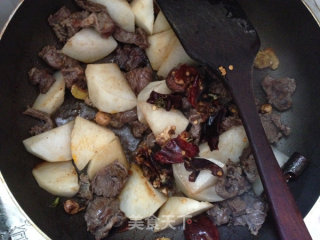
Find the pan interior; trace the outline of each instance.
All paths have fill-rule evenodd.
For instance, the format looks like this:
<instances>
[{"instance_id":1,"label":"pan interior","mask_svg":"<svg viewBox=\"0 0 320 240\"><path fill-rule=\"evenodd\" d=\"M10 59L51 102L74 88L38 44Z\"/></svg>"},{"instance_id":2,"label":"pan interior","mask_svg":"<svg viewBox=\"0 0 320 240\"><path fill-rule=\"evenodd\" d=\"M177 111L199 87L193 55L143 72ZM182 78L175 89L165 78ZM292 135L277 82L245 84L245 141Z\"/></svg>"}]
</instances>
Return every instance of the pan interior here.
<instances>
[{"instance_id":1,"label":"pan interior","mask_svg":"<svg viewBox=\"0 0 320 240\"><path fill-rule=\"evenodd\" d=\"M0 169L10 189L20 205L35 223L52 239L94 239L91 235L87 233L83 215L69 216L65 214L62 207L52 208L48 207L55 198L39 188L33 178L31 172L32 168L40 161L26 152L22 144L22 140L28 137L28 130L35 122L31 119L21 114L29 104L33 102L37 95L35 88L28 83L27 72L31 67L44 65L36 56L42 47L48 44L57 45L55 37L47 23L47 17L64 5L74 7L71 1L62 0L48 1L35 0L24 2L11 21L0 43L0 93L2 114L0 120ZM253 1L247 0L239 0L261 37L262 48L273 47L280 60L279 70L274 71L270 70L254 71L254 84L256 97L264 96L259 83L268 74L274 77L283 77L288 76L297 80L297 90L293 97L294 105L291 110L283 114L284 120L292 129L292 135L287 139L281 140L277 145L278 149L289 155L296 151L301 152L313 161L302 177L289 185L303 215L309 211L320 193L319 157L320 153L320 125L318 121L320 117L320 86L319 82L320 70L320 31L312 17L300 1L282 0L284 1L268 0ZM183 239L182 230L176 229L154 234L150 231L132 231L119 234L112 234L110 239L153 239L164 236L174 239ZM242 240L255 239L244 227L222 227L218 229L221 234L221 239L233 239ZM276 239L274 228L270 216L259 234L258 239Z\"/></svg>"}]
</instances>

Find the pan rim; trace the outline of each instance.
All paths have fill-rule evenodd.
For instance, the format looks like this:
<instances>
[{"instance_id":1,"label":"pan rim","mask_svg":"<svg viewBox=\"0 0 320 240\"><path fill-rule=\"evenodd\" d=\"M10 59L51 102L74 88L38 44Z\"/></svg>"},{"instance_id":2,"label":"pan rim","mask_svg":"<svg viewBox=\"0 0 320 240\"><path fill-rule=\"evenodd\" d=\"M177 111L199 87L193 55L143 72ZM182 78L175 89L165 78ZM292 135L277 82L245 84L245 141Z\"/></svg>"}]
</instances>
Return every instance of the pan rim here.
<instances>
[{"instance_id":1,"label":"pan rim","mask_svg":"<svg viewBox=\"0 0 320 240\"><path fill-rule=\"evenodd\" d=\"M43 239L50 240L52 240L36 225L24 211L20 205L18 203L13 194L10 190L0 170L0 187L2 190L3 188L5 192L0 194L6 194L10 202L11 200L11 203L16 209L23 219L24 219L26 224L22 227L26 227L25 231L26 233L31 226L39 235L43 237ZM10 231L11 229L19 228L19 226L10 226Z\"/></svg>"},{"instance_id":2,"label":"pan rim","mask_svg":"<svg viewBox=\"0 0 320 240\"><path fill-rule=\"evenodd\" d=\"M9 17L2 28L0 28L0 42L2 38L2 35L3 37L5 30L6 32L6 29L10 22L13 17L22 4L23 4L24 0L19 0L18 4L17 5L9 16Z\"/></svg>"},{"instance_id":3,"label":"pan rim","mask_svg":"<svg viewBox=\"0 0 320 240\"><path fill-rule=\"evenodd\" d=\"M316 1L314 0L301 0L302 2L308 10L313 17L316 22L318 23L318 24L320 28L320 7ZM317 8L318 12L315 12L313 7Z\"/></svg>"},{"instance_id":4,"label":"pan rim","mask_svg":"<svg viewBox=\"0 0 320 240\"><path fill-rule=\"evenodd\" d=\"M51 239L33 222L18 203L13 194L9 188L0 170L0 185L4 185L10 197L10 198L22 216L27 219L27 220L44 238L45 239ZM17 5L10 15L8 19L2 28L0 28L0 42L10 22L17 11L21 6L24 2L24 0L19 0L18 4ZM319 26L320 28L320 20L314 12L310 4L310 2L316 3L315 2L314 0L301 0L301 1L307 9ZM310 221L307 225L306 218L312 213L310 212L315 211L315 207L320 198L320 195L317 200L316 200L311 208L307 214L305 215L304 220L308 228L309 229L308 225L312 223ZM318 9L319 11L319 17L320 15L320 9ZM320 206L318 210L319 212L320 210Z\"/></svg>"}]
</instances>

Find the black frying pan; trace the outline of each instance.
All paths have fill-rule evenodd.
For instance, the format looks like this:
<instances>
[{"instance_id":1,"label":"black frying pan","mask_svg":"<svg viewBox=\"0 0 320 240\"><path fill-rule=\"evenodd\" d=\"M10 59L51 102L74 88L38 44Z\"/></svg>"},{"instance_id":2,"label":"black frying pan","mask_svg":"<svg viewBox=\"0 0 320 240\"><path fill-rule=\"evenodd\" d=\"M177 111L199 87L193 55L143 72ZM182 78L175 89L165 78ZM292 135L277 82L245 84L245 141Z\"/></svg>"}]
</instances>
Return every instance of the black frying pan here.
<instances>
[{"instance_id":1,"label":"black frying pan","mask_svg":"<svg viewBox=\"0 0 320 240\"><path fill-rule=\"evenodd\" d=\"M4 34L0 43L0 96L1 104L0 131L0 169L10 189L20 205L33 221L52 239L94 239L86 230L82 214L71 216L65 214L62 207L52 208L48 207L55 198L38 187L30 171L40 160L26 152L22 144L22 140L28 137L28 129L35 124L34 120L21 114L28 104L32 104L37 95L36 89L28 83L27 72L31 67L43 65L37 57L37 53L46 44L57 44L55 37L47 23L47 17L64 4L70 7L74 7L71 0L25 0L13 18ZM311 165L298 180L290 184L290 188L303 215L308 212L320 194L320 122L320 29L310 14L300 1L296 0L239 0L260 35L263 47L273 47L280 60L280 67L277 71L266 70L254 72L256 92L258 97L263 95L258 82L268 74L277 77L288 76L296 79L297 85L297 90L294 96L294 107L283 115L283 119L292 127L292 135L287 139L281 140L277 145L278 149L289 155L295 151L299 151L312 160ZM223 227L219 228L222 240L277 239L271 218L268 218L258 237L252 237L244 227ZM174 239L183 239L182 230L168 230L155 234L149 231L134 231L111 235L109 239L153 239L164 236Z\"/></svg>"}]
</instances>

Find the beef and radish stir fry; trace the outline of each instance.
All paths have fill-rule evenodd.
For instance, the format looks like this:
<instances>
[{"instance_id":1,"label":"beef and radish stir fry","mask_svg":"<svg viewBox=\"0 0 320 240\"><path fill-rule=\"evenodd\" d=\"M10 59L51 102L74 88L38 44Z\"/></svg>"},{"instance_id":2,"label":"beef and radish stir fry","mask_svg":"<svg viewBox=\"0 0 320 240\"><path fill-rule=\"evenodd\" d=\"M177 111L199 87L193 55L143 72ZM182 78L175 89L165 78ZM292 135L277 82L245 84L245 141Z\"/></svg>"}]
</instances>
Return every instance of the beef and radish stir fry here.
<instances>
[{"instance_id":1,"label":"beef and radish stir fry","mask_svg":"<svg viewBox=\"0 0 320 240\"><path fill-rule=\"evenodd\" d=\"M56 45L42 45L38 56L46 67L34 66L28 73L30 83L38 88L40 94L24 113L40 121L30 129L31 136L23 141L26 150L42 160L31 172L39 186L56 197L55 206L64 208L67 215L83 214L88 229L97 240L107 237L111 229L122 227L130 222L154 219L154 224L150 230L157 232L183 223L185 239L219 239L218 226L227 224L246 226L253 235L257 235L267 215L268 205L263 194L263 188L242 122L231 96L220 77L212 78L207 75L205 69L188 56L163 14L152 0L115 1L107 0L75 0L75 11L63 6L48 17L48 24L57 38ZM281 120L281 113L291 108L293 103L292 98L296 87L295 80L289 77L275 78L266 74L261 85L266 94L266 99L257 101L257 109L270 144L278 142L281 138L289 136L291 129ZM297 152L290 158L272 147L279 165L284 167L284 175L289 180L299 176L308 163L307 159ZM281 66L275 52L270 48L260 50L255 61L255 67L261 71L267 68L274 70Z\"/></svg>"}]
</instances>

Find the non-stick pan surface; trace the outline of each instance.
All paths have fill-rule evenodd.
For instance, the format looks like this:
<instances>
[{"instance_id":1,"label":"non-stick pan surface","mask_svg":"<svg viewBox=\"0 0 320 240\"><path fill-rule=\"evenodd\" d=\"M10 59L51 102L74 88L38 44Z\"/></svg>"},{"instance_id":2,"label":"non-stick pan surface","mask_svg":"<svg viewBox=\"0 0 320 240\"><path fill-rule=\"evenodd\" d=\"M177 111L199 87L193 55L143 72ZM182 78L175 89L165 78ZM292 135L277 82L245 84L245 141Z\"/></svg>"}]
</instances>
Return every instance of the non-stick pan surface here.
<instances>
[{"instance_id":1,"label":"non-stick pan surface","mask_svg":"<svg viewBox=\"0 0 320 240\"><path fill-rule=\"evenodd\" d=\"M0 43L0 97L1 103L0 126L0 169L10 189L20 205L35 223L52 239L94 239L86 230L82 214L71 216L65 214L62 207L52 208L48 207L55 198L39 188L32 176L31 170L40 160L26 152L22 144L22 140L29 137L28 130L36 121L20 114L25 110L26 106L32 104L37 95L36 89L27 82L27 71L34 66L40 66L44 64L38 59L37 54L44 45L51 44L57 45L55 37L47 23L47 17L64 5L74 7L72 1L62 0L26 0L19 9L11 21ZM304 174L296 181L289 184L303 216L309 211L320 193L320 137L320 30L313 18L300 1L296 0L261 0L257 1L247 0L240 0L261 38L262 47L273 47L280 60L279 70L274 71L270 70L254 71L256 93L258 97L263 95L259 83L266 74L276 77L288 76L296 79L297 89L293 99L294 107L283 115L284 121L292 127L292 135L287 139L282 140L276 145L279 149L289 155L295 151L301 152L311 159L312 163ZM249 232L243 227L225 227L219 228L222 240L277 239L272 220L270 216L257 238L250 236ZM162 236L166 236L172 239L183 239L182 230L169 230L153 235L151 231L137 231L111 235L109 239L155 239Z\"/></svg>"}]
</instances>

